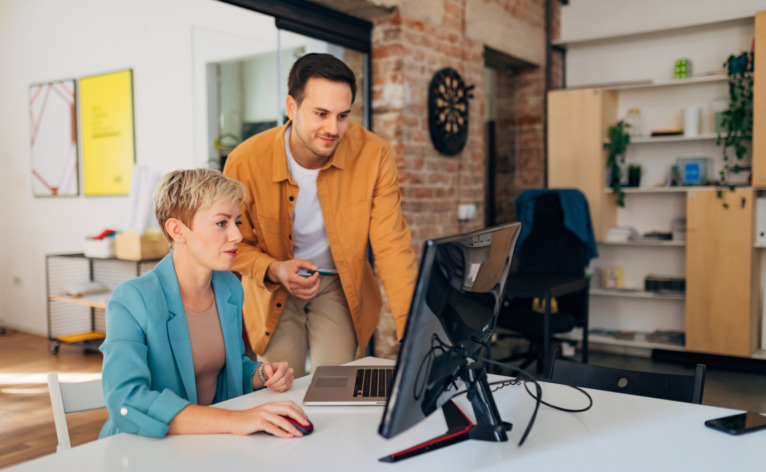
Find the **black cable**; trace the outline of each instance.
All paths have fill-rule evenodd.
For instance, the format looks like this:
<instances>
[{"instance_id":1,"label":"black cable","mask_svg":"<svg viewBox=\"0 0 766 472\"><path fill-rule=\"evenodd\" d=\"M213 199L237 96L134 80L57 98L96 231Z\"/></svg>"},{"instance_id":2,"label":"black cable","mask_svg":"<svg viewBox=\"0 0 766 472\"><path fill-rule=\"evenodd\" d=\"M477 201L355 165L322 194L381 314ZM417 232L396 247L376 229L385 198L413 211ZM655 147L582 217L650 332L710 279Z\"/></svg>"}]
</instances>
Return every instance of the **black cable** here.
<instances>
[{"instance_id":1,"label":"black cable","mask_svg":"<svg viewBox=\"0 0 766 472\"><path fill-rule=\"evenodd\" d=\"M519 373L521 378L500 381L489 383L488 386L501 385L490 391L494 392L506 386L524 384L525 389L530 396L536 401L535 408L519 443L519 447L524 443L535 421L539 408L540 404L544 405L559 411L570 413L580 413L589 410L593 404L593 399L586 391L579 387L566 385L584 394L590 403L586 407L579 409L571 409L554 405L546 402L542 400L542 389L535 376L523 369L512 364L499 362L487 358L479 357L478 360L501 367L508 368ZM537 396L530 391L528 386L528 382L534 383L537 391ZM467 389L454 394L451 398L467 393Z\"/></svg>"},{"instance_id":2,"label":"black cable","mask_svg":"<svg viewBox=\"0 0 766 472\"><path fill-rule=\"evenodd\" d=\"M542 390L535 376L523 369L514 365L500 362L487 358L479 358L481 361L501 367L506 367L521 374L521 379L525 382L530 381L535 384L537 391L537 397L534 397L536 401L534 410L525 430L519 443L519 447L522 446L528 436L535 421L542 399Z\"/></svg>"},{"instance_id":3,"label":"black cable","mask_svg":"<svg viewBox=\"0 0 766 472\"><path fill-rule=\"evenodd\" d=\"M571 413L579 413L584 412L590 409L593 405L593 399L586 391L579 387L570 385L565 385L582 393L588 399L589 403L586 407L579 409L572 409L561 407L547 403L547 402L540 400L540 403L556 410ZM526 382L524 384L525 389L529 395L535 398L534 394L528 389Z\"/></svg>"},{"instance_id":4,"label":"black cable","mask_svg":"<svg viewBox=\"0 0 766 472\"><path fill-rule=\"evenodd\" d=\"M489 385L504 384L491 392L493 392L507 385L512 385L520 380L524 382L525 389L530 396L535 400L535 408L519 443L519 447L522 446L531 431L541 404L560 411L572 413L578 413L586 411L592 407L593 403L592 397L581 388L573 386L568 386L582 393L588 398L589 402L588 406L582 409L569 409L550 404L542 400L542 389L535 375L513 364L496 361L484 356L476 356L467 352L459 346L451 346L443 342L438 335L434 334L431 339L431 347L426 357L427 359L435 350L440 349L445 352L452 351L456 351L465 358L470 358L477 362L482 362L509 369L518 373L517 379L506 381L494 382ZM527 382L531 382L535 384L537 396L531 393L527 385ZM472 341L481 343L489 353L489 344L472 337ZM450 399L467 393L467 389L453 394Z\"/></svg>"}]
</instances>

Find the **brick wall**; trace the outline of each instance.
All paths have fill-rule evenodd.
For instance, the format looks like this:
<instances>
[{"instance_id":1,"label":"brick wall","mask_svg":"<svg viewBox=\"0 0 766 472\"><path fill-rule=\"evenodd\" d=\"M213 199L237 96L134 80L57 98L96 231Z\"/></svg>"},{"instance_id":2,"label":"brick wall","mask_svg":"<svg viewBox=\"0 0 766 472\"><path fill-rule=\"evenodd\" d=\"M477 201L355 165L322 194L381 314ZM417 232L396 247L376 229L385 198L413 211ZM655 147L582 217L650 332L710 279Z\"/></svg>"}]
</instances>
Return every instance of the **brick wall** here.
<instances>
[{"instance_id":1,"label":"brick wall","mask_svg":"<svg viewBox=\"0 0 766 472\"><path fill-rule=\"evenodd\" d=\"M372 83L373 130L391 143L399 170L404 213L412 234L412 247L419 256L425 239L484 227L486 151L484 116L484 45L465 34L465 13L472 3L466 0L443 0L443 16L433 19L411 18L397 9L393 14L373 20ZM513 199L522 189L542 186L544 181L543 135L545 71L544 66L512 74L498 74L498 90L504 90L503 103L498 103L498 117L508 130L503 133L503 161L498 163L498 200L503 202L501 221L513 220ZM458 71L467 85L475 85L469 107L469 129L467 145L459 155L448 157L438 153L431 142L428 129L427 88L434 73L446 66ZM496 0L492 6L501 15L508 15L541 29L545 28L545 0ZM392 319L386 306L376 337L376 355L389 356L396 351ZM475 203L478 215L470 223L460 224L457 219L457 206L462 203ZM554 35L558 18L555 14Z\"/></svg>"}]
</instances>

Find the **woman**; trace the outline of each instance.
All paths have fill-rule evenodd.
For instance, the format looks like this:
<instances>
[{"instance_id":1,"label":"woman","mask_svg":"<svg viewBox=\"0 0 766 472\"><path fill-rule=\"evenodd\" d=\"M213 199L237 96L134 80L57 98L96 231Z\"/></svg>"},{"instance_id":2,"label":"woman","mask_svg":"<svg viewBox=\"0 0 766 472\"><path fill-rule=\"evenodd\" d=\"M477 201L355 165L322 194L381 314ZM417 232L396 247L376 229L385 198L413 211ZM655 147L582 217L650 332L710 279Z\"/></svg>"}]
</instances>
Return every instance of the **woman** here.
<instances>
[{"instance_id":1,"label":"woman","mask_svg":"<svg viewBox=\"0 0 766 472\"><path fill-rule=\"evenodd\" d=\"M287 391L293 384L293 370L284 362L254 362L243 355L242 328L243 291L237 277L230 271L240 240L240 206L245 200L245 186L213 170L196 169L171 172L162 179L154 194L155 216L171 247L171 252L146 274L118 286L110 297L106 310L106 339L100 348L104 355L102 371L104 398L110 415L99 437L125 432L162 438L167 434L199 434L230 433L242 435L263 431L279 437L293 437L303 435L285 417L308 425L306 414L292 401L271 402L248 410L234 411L208 406L267 386L278 392Z\"/></svg>"}]
</instances>

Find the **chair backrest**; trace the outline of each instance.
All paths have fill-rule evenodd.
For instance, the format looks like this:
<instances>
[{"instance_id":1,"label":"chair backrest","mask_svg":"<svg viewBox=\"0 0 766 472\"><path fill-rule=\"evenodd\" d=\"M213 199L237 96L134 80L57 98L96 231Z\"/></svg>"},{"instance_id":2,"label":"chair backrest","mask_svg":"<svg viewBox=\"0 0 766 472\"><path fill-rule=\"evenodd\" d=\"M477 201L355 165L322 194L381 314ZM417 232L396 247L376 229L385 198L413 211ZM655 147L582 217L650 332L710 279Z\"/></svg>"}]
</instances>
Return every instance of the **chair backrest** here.
<instances>
[{"instance_id":1,"label":"chair backrest","mask_svg":"<svg viewBox=\"0 0 766 472\"><path fill-rule=\"evenodd\" d=\"M60 383L56 373L51 373L47 376L55 426L58 440L57 453L71 448L69 434L65 414L83 411L105 408L101 379L71 383Z\"/></svg>"},{"instance_id":2,"label":"chair backrest","mask_svg":"<svg viewBox=\"0 0 766 472\"><path fill-rule=\"evenodd\" d=\"M530 234L523 242L518 251L519 264L518 273L531 273L549 275L583 276L585 269L588 264L587 247L584 243L564 225L564 215L558 194L554 190L540 195L534 200L533 220Z\"/></svg>"},{"instance_id":3,"label":"chair backrest","mask_svg":"<svg viewBox=\"0 0 766 472\"><path fill-rule=\"evenodd\" d=\"M675 374L635 371L580 363L559 359L554 355L548 377L552 382L581 387L656 398L700 404L702 400L706 371L705 365L698 364L694 375L688 374Z\"/></svg>"},{"instance_id":4,"label":"chair backrest","mask_svg":"<svg viewBox=\"0 0 766 472\"><path fill-rule=\"evenodd\" d=\"M538 196L534 198L519 198L516 205L518 215L532 215L530 234L524 239L516 253L518 264L514 273L556 276L584 277L586 268L589 263L588 249L585 243L565 226L561 198L562 190L551 189L543 191L537 190L525 191ZM559 310L575 315L577 326L583 326L587 304L588 291L584 290L556 298ZM526 306L530 303L523 300L510 300L511 307L515 304ZM526 206L533 205L531 209Z\"/></svg>"}]
</instances>

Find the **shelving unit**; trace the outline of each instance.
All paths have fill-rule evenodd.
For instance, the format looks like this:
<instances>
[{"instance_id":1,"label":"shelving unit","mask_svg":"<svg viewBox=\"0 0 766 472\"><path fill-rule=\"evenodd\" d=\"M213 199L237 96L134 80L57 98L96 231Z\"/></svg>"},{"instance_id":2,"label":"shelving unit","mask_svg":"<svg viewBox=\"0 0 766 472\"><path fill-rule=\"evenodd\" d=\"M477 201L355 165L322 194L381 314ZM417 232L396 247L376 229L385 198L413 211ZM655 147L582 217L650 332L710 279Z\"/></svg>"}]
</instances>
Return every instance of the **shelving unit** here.
<instances>
[{"instance_id":1,"label":"shelving unit","mask_svg":"<svg viewBox=\"0 0 766 472\"><path fill-rule=\"evenodd\" d=\"M53 354L57 354L62 344L77 344L86 349L97 349L105 335L104 311L111 291L122 282L141 275L154 267L158 260L133 261L114 259L89 258L81 254L46 255L46 270L49 350ZM98 282L110 291L74 297L66 293L65 287L89 281Z\"/></svg>"},{"instance_id":2,"label":"shelving unit","mask_svg":"<svg viewBox=\"0 0 766 472\"><path fill-rule=\"evenodd\" d=\"M708 177L715 178L723 165L722 150L716 146L712 101L728 95L727 76L717 69L729 54L751 49L749 33L756 30L756 43L763 34L753 16L747 15L608 36L572 38L555 42L567 47L567 83L574 85L569 89L549 92L548 101L548 186L581 189L588 199L600 254L591 264L591 268L623 267L626 287L643 287L643 278L650 273L687 278L687 294L660 295L638 291L591 288L590 327L610 332L631 331L646 333L656 330L685 332L689 350L750 357L756 346L749 337L758 324L750 321L748 304L757 302L758 289L751 289L748 249L732 251L730 247L746 246L752 254L752 243L743 242L751 235L753 192L743 188L727 196L732 212L717 214L722 205L713 187L664 187L671 166L681 157L710 157L713 165ZM626 156L627 163L641 164L644 171L640 188L624 188L626 208L616 208L611 188L606 188L604 143L608 126L625 117L630 108L641 108L642 121L639 136L632 137ZM609 227L632 226L641 234L651 231L670 231L673 218L687 218L687 241L605 241ZM691 106L702 107L702 124L698 136L648 136L653 131L682 128L682 109ZM590 343L637 348L683 350L687 347L622 339L590 334ZM703 74L682 81L669 78L675 58L688 57ZM590 66L599 61L610 65L598 70ZM733 267L740 267L744 275L734 275ZM758 162L753 163L754 181L757 175ZM600 83L597 87L581 84Z\"/></svg>"}]
</instances>

